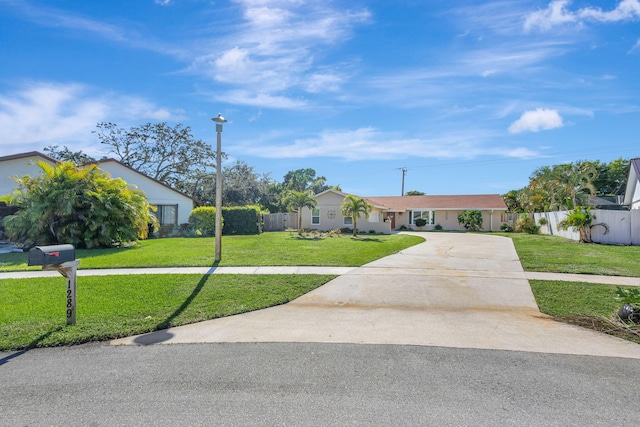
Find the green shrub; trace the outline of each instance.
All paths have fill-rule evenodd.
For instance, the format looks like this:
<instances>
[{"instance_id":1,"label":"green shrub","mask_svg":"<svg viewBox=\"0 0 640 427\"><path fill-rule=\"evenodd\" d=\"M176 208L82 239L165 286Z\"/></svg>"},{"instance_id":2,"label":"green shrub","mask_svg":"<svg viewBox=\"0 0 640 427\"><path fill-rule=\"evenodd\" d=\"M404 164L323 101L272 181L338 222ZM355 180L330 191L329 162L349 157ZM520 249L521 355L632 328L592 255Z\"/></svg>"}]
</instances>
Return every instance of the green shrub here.
<instances>
[{"instance_id":1,"label":"green shrub","mask_svg":"<svg viewBox=\"0 0 640 427\"><path fill-rule=\"evenodd\" d=\"M515 232L524 232L530 234L538 234L540 228L535 222L534 218L528 214L524 212L518 219L515 226Z\"/></svg>"},{"instance_id":2,"label":"green shrub","mask_svg":"<svg viewBox=\"0 0 640 427\"><path fill-rule=\"evenodd\" d=\"M203 207L198 207L191 211L189 218L189 223L195 230L199 230L202 236L213 236L215 233L215 224L216 208L209 206L201 206Z\"/></svg>"},{"instance_id":3,"label":"green shrub","mask_svg":"<svg viewBox=\"0 0 640 427\"><path fill-rule=\"evenodd\" d=\"M502 232L512 232L514 231L514 227L512 225L505 223L503 223L500 228Z\"/></svg>"},{"instance_id":4,"label":"green shrub","mask_svg":"<svg viewBox=\"0 0 640 427\"><path fill-rule=\"evenodd\" d=\"M245 206L243 207L223 207L222 213L224 218L223 229L223 235L245 235L260 234L261 230L261 216L259 207L249 206Z\"/></svg>"},{"instance_id":5,"label":"green shrub","mask_svg":"<svg viewBox=\"0 0 640 427\"><path fill-rule=\"evenodd\" d=\"M443 230L443 228L440 224L436 224L434 228L434 229L439 231Z\"/></svg>"},{"instance_id":6,"label":"green shrub","mask_svg":"<svg viewBox=\"0 0 640 427\"><path fill-rule=\"evenodd\" d=\"M414 223L416 226L421 228L422 227L426 225L427 223L426 219L422 218L419 218L415 220Z\"/></svg>"},{"instance_id":7,"label":"green shrub","mask_svg":"<svg viewBox=\"0 0 640 427\"><path fill-rule=\"evenodd\" d=\"M340 229L340 232L343 234L348 234L353 233L353 229L348 227L344 227Z\"/></svg>"}]
</instances>

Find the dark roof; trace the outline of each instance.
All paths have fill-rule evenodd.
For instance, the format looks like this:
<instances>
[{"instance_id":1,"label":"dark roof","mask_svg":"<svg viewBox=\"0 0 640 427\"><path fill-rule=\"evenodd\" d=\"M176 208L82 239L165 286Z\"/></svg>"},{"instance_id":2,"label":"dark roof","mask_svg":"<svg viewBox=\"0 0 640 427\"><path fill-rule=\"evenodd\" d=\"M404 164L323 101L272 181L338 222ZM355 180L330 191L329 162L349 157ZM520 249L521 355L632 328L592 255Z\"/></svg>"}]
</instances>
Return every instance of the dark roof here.
<instances>
[{"instance_id":1,"label":"dark roof","mask_svg":"<svg viewBox=\"0 0 640 427\"><path fill-rule=\"evenodd\" d=\"M37 151L33 151L29 152L21 153L0 157L0 162L5 161L13 160L37 156L54 163L59 163L59 160L53 158Z\"/></svg>"}]
</instances>

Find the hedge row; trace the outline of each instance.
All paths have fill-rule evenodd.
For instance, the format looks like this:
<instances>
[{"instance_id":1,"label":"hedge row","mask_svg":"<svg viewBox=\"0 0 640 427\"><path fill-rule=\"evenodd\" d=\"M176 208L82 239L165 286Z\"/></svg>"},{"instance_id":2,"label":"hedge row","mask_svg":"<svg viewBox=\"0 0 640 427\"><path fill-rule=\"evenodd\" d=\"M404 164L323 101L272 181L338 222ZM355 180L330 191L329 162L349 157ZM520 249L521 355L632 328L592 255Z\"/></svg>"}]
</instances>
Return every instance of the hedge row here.
<instances>
[{"instance_id":1,"label":"hedge row","mask_svg":"<svg viewBox=\"0 0 640 427\"><path fill-rule=\"evenodd\" d=\"M244 207L223 207L222 211L223 221L223 235L245 235L258 234L261 232L260 209L257 207L248 206ZM196 208L191 213L189 219L190 224L204 235L215 235L215 219L216 207L205 206Z\"/></svg>"}]
</instances>

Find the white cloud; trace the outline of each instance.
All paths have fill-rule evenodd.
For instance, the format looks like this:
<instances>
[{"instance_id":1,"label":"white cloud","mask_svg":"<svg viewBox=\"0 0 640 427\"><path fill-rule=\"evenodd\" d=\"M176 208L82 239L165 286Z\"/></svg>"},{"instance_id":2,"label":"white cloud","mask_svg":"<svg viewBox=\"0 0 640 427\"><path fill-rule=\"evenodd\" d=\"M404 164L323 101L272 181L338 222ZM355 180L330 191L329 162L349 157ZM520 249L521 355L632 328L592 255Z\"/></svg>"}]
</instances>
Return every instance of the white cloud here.
<instances>
[{"instance_id":1,"label":"white cloud","mask_svg":"<svg viewBox=\"0 0 640 427\"><path fill-rule=\"evenodd\" d=\"M400 159L409 157L418 158L458 159L463 158L469 159L484 155L494 155L513 158L525 158L540 157L536 152L523 148L496 148L495 144L485 144L492 137L476 129L465 131L452 132L427 139L423 138L403 137L393 133L384 132L372 127L365 127L351 130L327 130L308 138L297 139L290 143L282 144L274 140L287 139L287 135L276 134L263 141L253 140L237 144L231 150L248 155L264 158L301 158L320 157L341 159L347 161Z\"/></svg>"},{"instance_id":2,"label":"white cloud","mask_svg":"<svg viewBox=\"0 0 640 427\"><path fill-rule=\"evenodd\" d=\"M616 22L636 20L640 19L640 0L621 0L616 7L609 11L604 11L600 8L596 7L587 7L573 11L569 10L570 0L552 0L548 5L546 9L536 11L526 16L523 28L527 32L537 28L543 31L548 30L556 26L568 23L575 23L579 24L586 21L605 22Z\"/></svg>"},{"instance_id":3,"label":"white cloud","mask_svg":"<svg viewBox=\"0 0 640 427\"><path fill-rule=\"evenodd\" d=\"M569 4L571 0L552 0L546 9L531 13L525 18L524 27L524 31L529 31L537 27L543 30L548 30L554 26L570 22L576 22L577 18L574 14L566 10L566 8Z\"/></svg>"},{"instance_id":4,"label":"white cloud","mask_svg":"<svg viewBox=\"0 0 640 427\"><path fill-rule=\"evenodd\" d=\"M40 150L45 146L54 144L72 146L76 144L85 144L96 139L91 133L98 122L105 121L117 122L121 119L126 122L133 119L176 120L176 114L164 108L160 108L145 100L136 97L99 93L87 86L75 83L59 84L44 82L32 82L11 93L0 93L0 147L14 147L19 146L22 151L29 149Z\"/></svg>"},{"instance_id":5,"label":"white cloud","mask_svg":"<svg viewBox=\"0 0 640 427\"><path fill-rule=\"evenodd\" d=\"M515 134L525 132L537 132L543 130L548 130L561 127L563 126L563 120L557 110L538 108L538 109L524 112L519 119L512 123L508 129L510 133Z\"/></svg>"},{"instance_id":6,"label":"white cloud","mask_svg":"<svg viewBox=\"0 0 640 427\"><path fill-rule=\"evenodd\" d=\"M354 26L367 21L371 17L367 10L352 11L334 8L324 2L309 2L293 0L238 0L244 21L229 33L228 37L216 40L206 51L199 54L192 60L189 71L205 75L217 82L223 83L236 88L226 91L227 95L233 93L256 93L249 103L247 95L237 101L225 95L225 99L234 104L254 105L272 108L275 100L286 101L276 103L278 108L297 108L301 101L295 100L289 94L295 91L305 93L337 92L346 74L335 70L327 72L328 66L317 58L324 58L323 51L333 44L342 43L350 38ZM263 99L266 104L258 104Z\"/></svg>"}]
</instances>

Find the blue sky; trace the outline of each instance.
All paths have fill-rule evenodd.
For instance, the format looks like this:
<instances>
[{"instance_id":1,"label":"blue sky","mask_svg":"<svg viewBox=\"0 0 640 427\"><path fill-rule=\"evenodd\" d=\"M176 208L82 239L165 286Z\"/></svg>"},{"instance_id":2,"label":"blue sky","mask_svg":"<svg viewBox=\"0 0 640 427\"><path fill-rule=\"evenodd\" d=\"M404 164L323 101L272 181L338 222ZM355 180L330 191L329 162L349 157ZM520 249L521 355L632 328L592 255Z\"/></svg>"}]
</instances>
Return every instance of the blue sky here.
<instances>
[{"instance_id":1,"label":"blue sky","mask_svg":"<svg viewBox=\"0 0 640 427\"><path fill-rule=\"evenodd\" d=\"M43 149L46 145L64 145L99 157L106 154L92 132L98 122L108 121L126 127L157 121L190 125L195 137L215 144L215 126L209 119L220 113L229 120L223 131L223 149L231 162L241 160L278 181L291 169L312 168L345 191L364 196L401 194L402 168L406 168L405 189L435 194L502 193L525 186L536 167L586 159L607 161L640 156L640 73L640 0L532 1L325 0L230 0L40 1L0 0L0 155Z\"/></svg>"}]
</instances>

